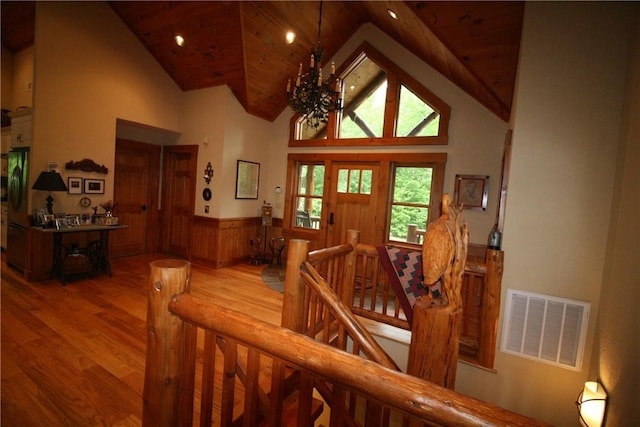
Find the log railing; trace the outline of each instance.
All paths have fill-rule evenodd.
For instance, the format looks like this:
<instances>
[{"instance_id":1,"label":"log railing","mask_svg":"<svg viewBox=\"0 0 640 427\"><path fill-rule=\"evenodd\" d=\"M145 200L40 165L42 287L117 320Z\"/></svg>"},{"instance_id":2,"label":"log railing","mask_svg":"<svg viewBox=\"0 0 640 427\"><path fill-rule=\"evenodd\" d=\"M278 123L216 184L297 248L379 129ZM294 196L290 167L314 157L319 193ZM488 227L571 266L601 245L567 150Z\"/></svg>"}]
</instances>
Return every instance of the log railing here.
<instances>
[{"instance_id":1,"label":"log railing","mask_svg":"<svg viewBox=\"0 0 640 427\"><path fill-rule=\"evenodd\" d=\"M487 368L493 368L500 302L502 273L504 256L504 251L473 247L467 258L461 292L462 296L463 316L460 344L460 358ZM350 287L351 293L342 293L345 303L351 302L351 310L359 316L411 331L410 326L381 263L375 246L358 243L355 247L355 256L354 263L355 273Z\"/></svg>"},{"instance_id":2,"label":"log railing","mask_svg":"<svg viewBox=\"0 0 640 427\"><path fill-rule=\"evenodd\" d=\"M199 300L189 295L190 265L187 261L161 260L152 263L149 281L148 338L143 399L143 426L239 425L248 426L311 426L318 412L312 393L314 389L326 394L331 405L330 426L390 425L394 413L406 418L410 425L439 425L482 426L501 425L523 426L544 425L537 421L388 368L380 364L321 343L299 333L263 322L244 314ZM375 402L374 411L366 410L363 423L347 404L358 399ZM300 374L293 387L286 382L288 371ZM371 412L392 414L384 423ZM204 350L198 354L197 341L204 336Z\"/></svg>"}]
</instances>

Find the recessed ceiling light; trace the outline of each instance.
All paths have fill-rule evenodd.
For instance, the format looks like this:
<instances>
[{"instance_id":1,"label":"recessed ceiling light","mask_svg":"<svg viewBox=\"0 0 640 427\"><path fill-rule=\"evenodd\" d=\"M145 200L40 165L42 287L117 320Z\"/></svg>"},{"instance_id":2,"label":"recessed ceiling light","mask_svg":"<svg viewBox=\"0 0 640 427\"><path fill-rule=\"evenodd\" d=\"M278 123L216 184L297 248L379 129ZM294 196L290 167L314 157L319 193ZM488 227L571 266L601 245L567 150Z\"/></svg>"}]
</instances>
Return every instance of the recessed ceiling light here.
<instances>
[{"instance_id":1,"label":"recessed ceiling light","mask_svg":"<svg viewBox=\"0 0 640 427\"><path fill-rule=\"evenodd\" d=\"M293 44L296 38L296 34L292 31L288 31L285 36L285 40L287 44Z\"/></svg>"},{"instance_id":2,"label":"recessed ceiling light","mask_svg":"<svg viewBox=\"0 0 640 427\"><path fill-rule=\"evenodd\" d=\"M395 11L391 10L392 9L387 9L387 11L390 17L394 19L394 20L398 20L398 16Z\"/></svg>"},{"instance_id":3,"label":"recessed ceiling light","mask_svg":"<svg viewBox=\"0 0 640 427\"><path fill-rule=\"evenodd\" d=\"M183 47L185 43L185 42L184 38L180 35L175 35L174 39L176 44L181 47Z\"/></svg>"}]
</instances>

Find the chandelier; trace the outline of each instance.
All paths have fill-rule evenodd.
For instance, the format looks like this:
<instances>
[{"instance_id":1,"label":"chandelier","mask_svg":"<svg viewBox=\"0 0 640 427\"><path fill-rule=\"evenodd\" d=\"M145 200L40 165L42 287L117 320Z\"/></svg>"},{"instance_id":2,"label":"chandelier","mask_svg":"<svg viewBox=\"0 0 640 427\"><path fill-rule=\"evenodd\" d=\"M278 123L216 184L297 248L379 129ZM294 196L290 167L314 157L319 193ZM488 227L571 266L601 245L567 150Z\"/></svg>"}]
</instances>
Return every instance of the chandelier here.
<instances>
[{"instance_id":1,"label":"chandelier","mask_svg":"<svg viewBox=\"0 0 640 427\"><path fill-rule=\"evenodd\" d=\"M332 61L330 69L330 75L327 80L323 79L321 61L323 54L321 43L322 1L321 0L319 10L318 37L317 47L311 51L311 56L308 71L303 73L303 64L300 65L294 87L290 78L287 84L287 97L290 107L296 112L306 116L306 125L317 129L321 123L328 123L329 113L342 110L342 101L341 80L335 76L335 65Z\"/></svg>"}]
</instances>

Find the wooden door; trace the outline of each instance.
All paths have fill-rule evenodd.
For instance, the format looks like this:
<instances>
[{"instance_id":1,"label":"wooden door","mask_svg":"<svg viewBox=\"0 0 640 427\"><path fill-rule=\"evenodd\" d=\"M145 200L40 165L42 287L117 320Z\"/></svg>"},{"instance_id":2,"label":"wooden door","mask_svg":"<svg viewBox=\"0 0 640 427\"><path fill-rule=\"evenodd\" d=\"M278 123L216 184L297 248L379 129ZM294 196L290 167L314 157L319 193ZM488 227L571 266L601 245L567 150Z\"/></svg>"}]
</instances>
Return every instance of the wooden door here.
<instances>
[{"instance_id":1,"label":"wooden door","mask_svg":"<svg viewBox=\"0 0 640 427\"><path fill-rule=\"evenodd\" d=\"M346 233L348 229L360 230L360 243L377 244L387 239L383 237L386 200L384 194L379 163L357 163L333 162L331 170L331 186L329 195L330 199L327 226L327 245L332 246L346 242Z\"/></svg>"},{"instance_id":2,"label":"wooden door","mask_svg":"<svg viewBox=\"0 0 640 427\"><path fill-rule=\"evenodd\" d=\"M117 205L115 211L120 223L129 226L111 234L111 255L116 256L126 256L143 254L158 251L158 227L155 226L158 220L158 199L160 156L161 147L156 145L117 139L116 146L114 177L114 201Z\"/></svg>"},{"instance_id":3,"label":"wooden door","mask_svg":"<svg viewBox=\"0 0 640 427\"><path fill-rule=\"evenodd\" d=\"M164 146L162 207L163 217L162 226L163 230L162 245L163 253L183 258L190 259L191 253L191 236L195 204L195 191L197 172L197 160L198 146Z\"/></svg>"}]
</instances>

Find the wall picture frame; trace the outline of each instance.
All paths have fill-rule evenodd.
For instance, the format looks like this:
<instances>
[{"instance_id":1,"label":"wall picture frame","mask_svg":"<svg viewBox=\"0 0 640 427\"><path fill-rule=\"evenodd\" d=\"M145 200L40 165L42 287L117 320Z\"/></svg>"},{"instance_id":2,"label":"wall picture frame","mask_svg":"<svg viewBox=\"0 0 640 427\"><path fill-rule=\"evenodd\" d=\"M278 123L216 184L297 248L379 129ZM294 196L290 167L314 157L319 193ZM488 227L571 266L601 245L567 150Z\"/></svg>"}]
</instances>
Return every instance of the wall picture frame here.
<instances>
[{"instance_id":1,"label":"wall picture frame","mask_svg":"<svg viewBox=\"0 0 640 427\"><path fill-rule=\"evenodd\" d=\"M84 179L84 194L105 194L105 179Z\"/></svg>"},{"instance_id":2,"label":"wall picture frame","mask_svg":"<svg viewBox=\"0 0 640 427\"><path fill-rule=\"evenodd\" d=\"M257 199L258 197L260 167L260 163L241 160L237 160L237 165L236 190L235 199Z\"/></svg>"},{"instance_id":3,"label":"wall picture frame","mask_svg":"<svg viewBox=\"0 0 640 427\"><path fill-rule=\"evenodd\" d=\"M68 194L83 194L83 179L80 177L68 177L68 181L67 186L68 190Z\"/></svg>"},{"instance_id":4,"label":"wall picture frame","mask_svg":"<svg viewBox=\"0 0 640 427\"><path fill-rule=\"evenodd\" d=\"M463 209L477 210L480 211L485 211L487 207L488 195L488 188L489 176L485 175L456 175L454 193L454 201L457 206L463 205Z\"/></svg>"}]
</instances>

